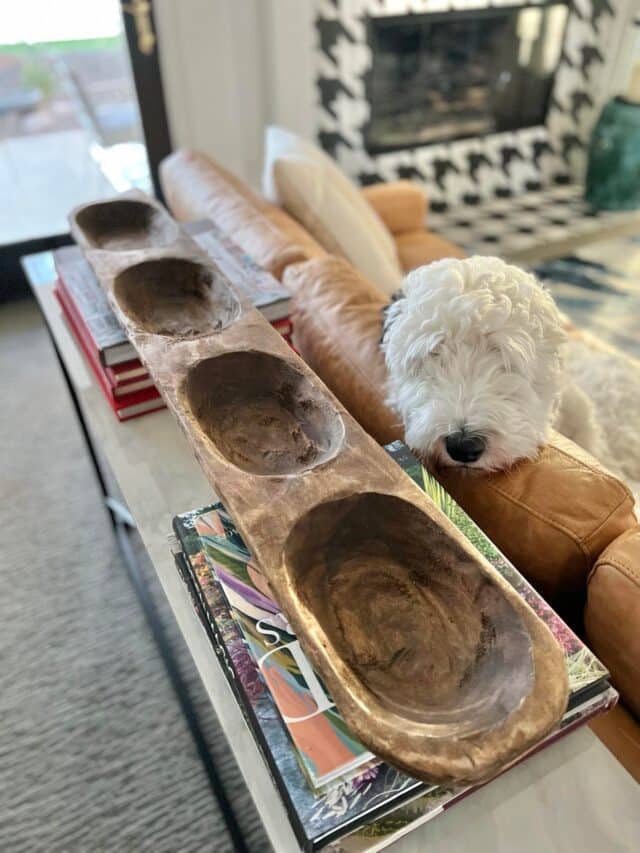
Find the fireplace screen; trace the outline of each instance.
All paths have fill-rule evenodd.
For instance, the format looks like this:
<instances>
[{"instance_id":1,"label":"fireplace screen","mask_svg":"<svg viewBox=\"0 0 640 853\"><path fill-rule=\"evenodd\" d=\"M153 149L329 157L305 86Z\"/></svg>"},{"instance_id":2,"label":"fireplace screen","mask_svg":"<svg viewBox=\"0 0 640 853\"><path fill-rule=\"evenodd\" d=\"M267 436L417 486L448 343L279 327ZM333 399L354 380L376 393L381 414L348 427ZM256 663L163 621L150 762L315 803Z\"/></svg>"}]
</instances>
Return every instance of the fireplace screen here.
<instances>
[{"instance_id":1,"label":"fireplace screen","mask_svg":"<svg viewBox=\"0 0 640 853\"><path fill-rule=\"evenodd\" d=\"M372 17L368 19L368 34L373 60L366 82L371 113L365 136L367 150L374 153L537 125L544 122L556 68L561 53L568 10L566 3L552 3L544 6L526 6L460 11L443 14L406 15L401 17Z\"/></svg>"}]
</instances>

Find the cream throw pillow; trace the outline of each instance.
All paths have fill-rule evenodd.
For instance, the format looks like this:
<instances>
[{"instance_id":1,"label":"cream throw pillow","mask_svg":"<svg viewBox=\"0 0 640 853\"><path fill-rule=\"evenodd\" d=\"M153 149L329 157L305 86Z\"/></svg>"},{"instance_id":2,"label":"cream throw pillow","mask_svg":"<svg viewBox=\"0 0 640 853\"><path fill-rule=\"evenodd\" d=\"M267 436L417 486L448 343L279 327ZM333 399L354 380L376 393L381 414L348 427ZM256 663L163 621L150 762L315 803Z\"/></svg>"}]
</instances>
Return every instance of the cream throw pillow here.
<instances>
[{"instance_id":1,"label":"cream throw pillow","mask_svg":"<svg viewBox=\"0 0 640 853\"><path fill-rule=\"evenodd\" d=\"M346 258L366 277L388 296L400 287L403 275L391 234L354 184L343 174L330 157L313 144L283 129L271 126L266 130L265 163L263 178L263 191L268 200L281 206L300 223L330 252Z\"/></svg>"}]
</instances>

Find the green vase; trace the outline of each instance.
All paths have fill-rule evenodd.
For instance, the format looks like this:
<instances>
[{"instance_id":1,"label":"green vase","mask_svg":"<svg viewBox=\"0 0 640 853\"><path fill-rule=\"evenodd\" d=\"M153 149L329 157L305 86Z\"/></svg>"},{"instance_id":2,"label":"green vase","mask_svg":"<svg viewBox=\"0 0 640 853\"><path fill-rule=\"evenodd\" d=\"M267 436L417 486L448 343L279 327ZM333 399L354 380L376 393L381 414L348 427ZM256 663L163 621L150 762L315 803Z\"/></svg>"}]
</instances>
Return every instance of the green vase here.
<instances>
[{"instance_id":1,"label":"green vase","mask_svg":"<svg viewBox=\"0 0 640 853\"><path fill-rule=\"evenodd\" d=\"M598 209L619 210L640 208L640 104L631 102L621 97L616 97L605 105L593 132L589 153L585 195L588 202Z\"/></svg>"}]
</instances>

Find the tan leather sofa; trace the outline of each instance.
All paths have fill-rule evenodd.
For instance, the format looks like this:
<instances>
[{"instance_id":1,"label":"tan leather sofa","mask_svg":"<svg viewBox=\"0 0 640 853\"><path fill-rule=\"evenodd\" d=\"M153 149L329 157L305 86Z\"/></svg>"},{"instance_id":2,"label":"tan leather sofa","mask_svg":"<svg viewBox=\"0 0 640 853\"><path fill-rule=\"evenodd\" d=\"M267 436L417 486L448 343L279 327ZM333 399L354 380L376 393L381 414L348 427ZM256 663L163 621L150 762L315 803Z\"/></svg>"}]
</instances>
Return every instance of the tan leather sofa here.
<instances>
[{"instance_id":1,"label":"tan leather sofa","mask_svg":"<svg viewBox=\"0 0 640 853\"><path fill-rule=\"evenodd\" d=\"M621 704L592 727L626 767L640 778L640 530L628 489L582 450L558 434L533 462L521 463L508 472L475 476L452 471L439 474L443 484L522 572L584 638L610 669L613 683L621 693ZM381 311L387 299L345 260L328 254L301 225L201 154L183 150L163 162L161 176L167 203L176 217L183 220L209 218L228 233L251 256L294 293L294 324L298 347L303 357L370 434L383 444L403 435L400 424L384 402L385 365L379 350ZM367 188L362 191L395 238L399 257L405 270L441 257L464 254L459 248L424 229L427 211L423 191L407 181Z\"/></svg>"}]
</instances>

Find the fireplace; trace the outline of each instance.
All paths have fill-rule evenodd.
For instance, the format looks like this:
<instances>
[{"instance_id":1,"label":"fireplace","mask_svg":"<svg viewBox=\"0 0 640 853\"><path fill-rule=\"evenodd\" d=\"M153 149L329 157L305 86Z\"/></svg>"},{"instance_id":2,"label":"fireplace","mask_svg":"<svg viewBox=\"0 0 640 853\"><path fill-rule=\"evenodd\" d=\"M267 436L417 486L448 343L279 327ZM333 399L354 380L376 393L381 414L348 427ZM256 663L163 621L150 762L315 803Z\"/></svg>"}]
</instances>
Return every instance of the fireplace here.
<instances>
[{"instance_id":1,"label":"fireplace","mask_svg":"<svg viewBox=\"0 0 640 853\"><path fill-rule=\"evenodd\" d=\"M373 61L364 81L371 117L364 129L364 144L369 155L538 126L545 122L556 70L561 54L568 11L567 2L551 2L545 5L527 5L399 16L368 16L367 37Z\"/></svg>"}]
</instances>

